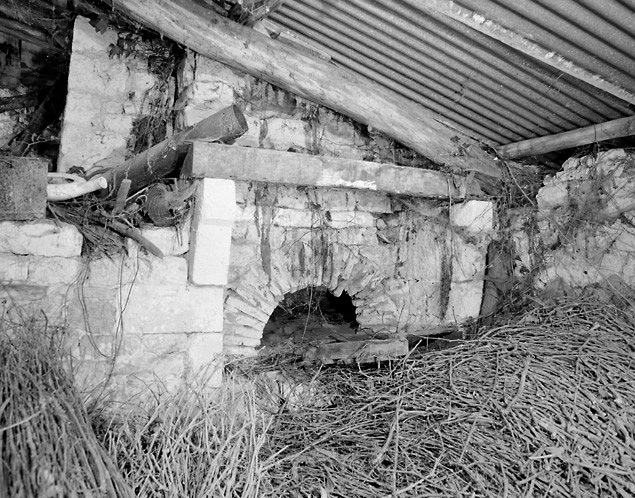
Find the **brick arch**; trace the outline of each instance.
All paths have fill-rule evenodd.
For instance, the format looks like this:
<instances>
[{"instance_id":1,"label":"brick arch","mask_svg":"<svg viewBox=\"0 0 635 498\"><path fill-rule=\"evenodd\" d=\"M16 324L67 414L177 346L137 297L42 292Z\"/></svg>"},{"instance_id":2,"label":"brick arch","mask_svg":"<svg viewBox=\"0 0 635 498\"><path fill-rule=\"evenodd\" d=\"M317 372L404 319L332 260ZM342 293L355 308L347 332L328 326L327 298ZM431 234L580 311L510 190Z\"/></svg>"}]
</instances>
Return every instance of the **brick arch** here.
<instances>
[{"instance_id":1,"label":"brick arch","mask_svg":"<svg viewBox=\"0 0 635 498\"><path fill-rule=\"evenodd\" d=\"M388 318L380 323L369 323L365 318L364 309L381 301L389 277L385 269L393 267L387 259L390 251L376 251L339 244L328 244L328 249L294 239L285 249L283 257L273 258L267 272L262 265L251 265L233 278L226 292L224 312L224 347L226 353L243 355L252 354L260 343L264 328L274 310L287 294L309 287L323 287L338 297L345 290L356 306L360 327L376 332L396 332L398 319L397 313L388 313Z\"/></svg>"}]
</instances>

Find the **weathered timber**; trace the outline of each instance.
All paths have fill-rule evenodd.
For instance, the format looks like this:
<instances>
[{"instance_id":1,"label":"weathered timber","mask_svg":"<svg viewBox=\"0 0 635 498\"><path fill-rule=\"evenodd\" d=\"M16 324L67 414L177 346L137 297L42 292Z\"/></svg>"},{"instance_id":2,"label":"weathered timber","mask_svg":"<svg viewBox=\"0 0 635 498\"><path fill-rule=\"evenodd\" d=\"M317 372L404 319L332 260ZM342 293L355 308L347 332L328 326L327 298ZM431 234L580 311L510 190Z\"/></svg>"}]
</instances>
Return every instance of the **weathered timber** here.
<instances>
[{"instance_id":1,"label":"weathered timber","mask_svg":"<svg viewBox=\"0 0 635 498\"><path fill-rule=\"evenodd\" d=\"M431 198L449 198L458 200L467 197L479 197L482 193L477 180L437 171L406 167L389 164L339 158L218 144L198 140L193 142L184 163L182 174L187 177L200 178L216 178L295 185L338 188L349 188Z\"/></svg>"},{"instance_id":2,"label":"weathered timber","mask_svg":"<svg viewBox=\"0 0 635 498\"><path fill-rule=\"evenodd\" d=\"M378 340L351 341L331 343L325 343L309 347L304 355L305 361L317 361L327 365L338 361L346 363L364 363L401 358L408 354L408 343L406 339L400 338Z\"/></svg>"},{"instance_id":3,"label":"weathered timber","mask_svg":"<svg viewBox=\"0 0 635 498\"><path fill-rule=\"evenodd\" d=\"M474 171L481 175L496 179L502 176L500 165L481 148L481 144L460 131L444 123L442 119L422 106L351 71L310 55L216 14L191 0L157 0L149 4L144 0L113 0L115 7L147 26L203 55L255 76L373 127L439 164L444 164L458 171Z\"/></svg>"},{"instance_id":4,"label":"weathered timber","mask_svg":"<svg viewBox=\"0 0 635 498\"><path fill-rule=\"evenodd\" d=\"M134 194L154 181L163 177L174 171L178 164L186 155L190 140L201 138L224 141L233 139L243 134L248 128L245 118L239 108L232 105L212 115L193 126L154 146L123 163L123 164L110 170L97 172L92 175L100 174L105 177L109 186L106 195L110 196L116 194L122 181L126 178L130 180L129 194Z\"/></svg>"},{"instance_id":5,"label":"weathered timber","mask_svg":"<svg viewBox=\"0 0 635 498\"><path fill-rule=\"evenodd\" d=\"M635 135L635 115L599 124L548 136L531 139L505 145L497 148L498 154L505 159L512 159L521 157L539 155L554 151L561 150L606 140Z\"/></svg>"}]
</instances>

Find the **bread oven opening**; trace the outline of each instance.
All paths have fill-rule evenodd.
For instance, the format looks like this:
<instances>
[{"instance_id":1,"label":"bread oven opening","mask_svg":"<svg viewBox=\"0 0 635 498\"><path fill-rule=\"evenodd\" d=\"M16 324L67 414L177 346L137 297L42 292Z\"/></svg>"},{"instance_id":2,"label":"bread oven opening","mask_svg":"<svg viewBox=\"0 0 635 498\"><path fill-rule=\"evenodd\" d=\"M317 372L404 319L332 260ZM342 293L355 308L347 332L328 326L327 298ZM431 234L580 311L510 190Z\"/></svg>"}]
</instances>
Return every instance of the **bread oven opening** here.
<instances>
[{"instance_id":1,"label":"bread oven opening","mask_svg":"<svg viewBox=\"0 0 635 498\"><path fill-rule=\"evenodd\" d=\"M298 345L318 344L328 342L341 342L354 340L359 328L356 315L356 308L350 296L344 290L340 296L336 296L324 287L307 287L298 291L287 293L272 313L263 330L261 346L278 346L287 344Z\"/></svg>"}]
</instances>

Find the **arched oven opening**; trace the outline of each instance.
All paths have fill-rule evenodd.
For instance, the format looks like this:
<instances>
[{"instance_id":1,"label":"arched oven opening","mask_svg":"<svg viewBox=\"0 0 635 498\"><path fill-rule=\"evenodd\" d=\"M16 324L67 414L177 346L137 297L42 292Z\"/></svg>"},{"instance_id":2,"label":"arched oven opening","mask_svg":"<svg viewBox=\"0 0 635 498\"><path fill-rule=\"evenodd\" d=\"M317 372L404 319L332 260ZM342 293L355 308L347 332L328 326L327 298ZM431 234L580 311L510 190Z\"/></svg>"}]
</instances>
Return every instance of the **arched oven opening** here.
<instances>
[{"instance_id":1,"label":"arched oven opening","mask_svg":"<svg viewBox=\"0 0 635 498\"><path fill-rule=\"evenodd\" d=\"M287 293L272 313L263 331L261 346L270 347L290 345L305 347L310 344L341 342L355 340L359 327L356 316L356 308L350 296L344 291L340 296L336 296L324 287L307 287L298 291Z\"/></svg>"}]
</instances>

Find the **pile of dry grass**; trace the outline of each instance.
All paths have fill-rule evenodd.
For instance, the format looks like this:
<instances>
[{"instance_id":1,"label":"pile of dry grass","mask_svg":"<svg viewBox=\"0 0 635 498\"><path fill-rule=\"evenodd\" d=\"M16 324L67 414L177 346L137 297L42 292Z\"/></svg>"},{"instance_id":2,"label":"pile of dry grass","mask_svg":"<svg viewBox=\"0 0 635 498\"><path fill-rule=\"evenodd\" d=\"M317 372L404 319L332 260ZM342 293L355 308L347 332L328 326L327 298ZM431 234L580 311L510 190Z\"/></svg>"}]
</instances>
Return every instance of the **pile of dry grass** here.
<instances>
[{"instance_id":1,"label":"pile of dry grass","mask_svg":"<svg viewBox=\"0 0 635 498\"><path fill-rule=\"evenodd\" d=\"M344 497L413 496L635 496L635 322L632 309L620 309L591 302L570 302L531 310L475 340L444 351L427 353L380 370L330 368L316 378L332 397L331 407L280 410L276 415L266 451L280 452L281 462L268 472L278 496L340 496Z\"/></svg>"},{"instance_id":2,"label":"pile of dry grass","mask_svg":"<svg viewBox=\"0 0 635 498\"><path fill-rule=\"evenodd\" d=\"M632 308L571 301L526 311L503 326L484 332L479 339L458 344L452 349L423 353L380 367L332 367L321 369L278 361L276 374L271 372L271 358L242 367L242 379L247 371L247 389L230 386L218 393L191 387L125 414L103 405L90 414L99 440L107 451L99 447L71 385L59 370L59 359L50 360L50 344L23 336L19 343L4 337L0 344L0 394L1 496L128 496L155 497L213 496L218 497L360 497L449 496L453 497L528 496L635 496L635 321ZM118 470L111 467L105 453L109 453ZM120 472L127 484L117 480Z\"/></svg>"},{"instance_id":3,"label":"pile of dry grass","mask_svg":"<svg viewBox=\"0 0 635 498\"><path fill-rule=\"evenodd\" d=\"M116 420L99 433L139 496L299 497L500 496L635 496L635 323L631 310L585 302L569 302L530 310L475 340L441 351L426 353L378 368L342 367L315 369L279 363L277 373L265 372L261 361L247 368L251 388L239 396L236 389L210 395L183 394L161 401L144 414Z\"/></svg>"},{"instance_id":4,"label":"pile of dry grass","mask_svg":"<svg viewBox=\"0 0 635 498\"><path fill-rule=\"evenodd\" d=\"M0 496L16 498L106 497L111 498L126 498L134 496L107 454L97 440L88 420L84 406L64 368L59 331L36 322L14 325L3 321L0 325Z\"/></svg>"},{"instance_id":5,"label":"pile of dry grass","mask_svg":"<svg viewBox=\"0 0 635 498\"><path fill-rule=\"evenodd\" d=\"M96 431L106 449L110 452L137 497L262 497L261 485L276 456L271 454L266 459L262 450L269 434L271 419L256 410L253 398L237 397L228 389L221 394L195 389L184 389L171 397L159 400L142 410L125 414L102 412L95 420Z\"/></svg>"}]
</instances>

